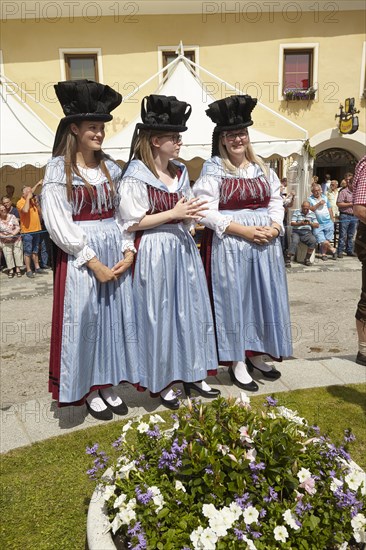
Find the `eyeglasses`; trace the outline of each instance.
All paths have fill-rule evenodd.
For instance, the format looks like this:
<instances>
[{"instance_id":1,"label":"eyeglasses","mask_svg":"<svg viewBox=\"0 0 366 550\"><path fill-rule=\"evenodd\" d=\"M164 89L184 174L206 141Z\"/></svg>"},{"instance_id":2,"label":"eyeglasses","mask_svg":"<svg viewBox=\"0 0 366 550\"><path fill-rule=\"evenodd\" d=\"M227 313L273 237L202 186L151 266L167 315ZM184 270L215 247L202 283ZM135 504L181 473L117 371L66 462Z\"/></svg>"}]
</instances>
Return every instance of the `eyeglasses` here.
<instances>
[{"instance_id":1,"label":"eyeglasses","mask_svg":"<svg viewBox=\"0 0 366 550\"><path fill-rule=\"evenodd\" d=\"M235 141L236 138L238 138L241 140L242 140L247 137L248 137L248 131L240 131L242 132L234 133L225 133L224 136L229 141Z\"/></svg>"},{"instance_id":2,"label":"eyeglasses","mask_svg":"<svg viewBox=\"0 0 366 550\"><path fill-rule=\"evenodd\" d=\"M160 135L159 138L166 137L175 144L182 142L182 135L178 134L169 134L164 135Z\"/></svg>"}]
</instances>

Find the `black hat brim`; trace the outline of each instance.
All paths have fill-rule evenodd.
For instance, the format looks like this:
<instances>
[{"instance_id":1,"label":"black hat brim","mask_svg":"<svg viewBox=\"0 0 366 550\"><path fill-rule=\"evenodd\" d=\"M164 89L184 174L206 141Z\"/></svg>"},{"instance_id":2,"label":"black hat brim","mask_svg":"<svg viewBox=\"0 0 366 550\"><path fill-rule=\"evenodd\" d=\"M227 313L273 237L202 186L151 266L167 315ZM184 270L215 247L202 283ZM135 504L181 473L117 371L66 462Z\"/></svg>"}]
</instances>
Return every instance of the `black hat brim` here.
<instances>
[{"instance_id":1,"label":"black hat brim","mask_svg":"<svg viewBox=\"0 0 366 550\"><path fill-rule=\"evenodd\" d=\"M234 125L228 125L224 126L217 125L214 129L214 133L220 133L226 131L233 131L248 127L252 125L253 125L253 121L251 119L250 121L244 122Z\"/></svg>"},{"instance_id":2,"label":"black hat brim","mask_svg":"<svg viewBox=\"0 0 366 550\"><path fill-rule=\"evenodd\" d=\"M54 156L55 152L59 145L61 141L63 135L66 129L70 124L75 123L86 121L109 122L114 118L111 114L103 113L86 113L84 114L80 114L70 115L65 117L61 119L56 132L53 146L52 155Z\"/></svg>"},{"instance_id":3,"label":"black hat brim","mask_svg":"<svg viewBox=\"0 0 366 550\"><path fill-rule=\"evenodd\" d=\"M156 131L157 133L169 131L167 132L185 132L188 128L187 126L181 125L171 125L167 124L151 125L142 123L138 123L137 122L136 127L137 130L141 130Z\"/></svg>"}]
</instances>

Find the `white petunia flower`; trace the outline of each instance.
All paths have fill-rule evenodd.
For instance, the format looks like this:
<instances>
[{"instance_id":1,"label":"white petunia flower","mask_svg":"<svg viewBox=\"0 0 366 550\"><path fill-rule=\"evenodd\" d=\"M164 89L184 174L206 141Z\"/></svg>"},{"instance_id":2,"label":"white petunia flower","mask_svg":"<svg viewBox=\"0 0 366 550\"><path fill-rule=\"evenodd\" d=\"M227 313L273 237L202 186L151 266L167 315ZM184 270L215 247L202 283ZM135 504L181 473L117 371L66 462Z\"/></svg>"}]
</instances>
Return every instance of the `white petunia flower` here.
<instances>
[{"instance_id":1,"label":"white petunia flower","mask_svg":"<svg viewBox=\"0 0 366 550\"><path fill-rule=\"evenodd\" d=\"M220 510L220 514L223 522L227 529L230 529L233 524L236 520L237 518L235 513L228 507L224 507Z\"/></svg>"},{"instance_id":2,"label":"white petunia flower","mask_svg":"<svg viewBox=\"0 0 366 550\"><path fill-rule=\"evenodd\" d=\"M366 519L364 515L360 513L359 513L351 519L351 525L354 530L359 530L363 528L366 524Z\"/></svg>"},{"instance_id":3,"label":"white petunia flower","mask_svg":"<svg viewBox=\"0 0 366 550\"><path fill-rule=\"evenodd\" d=\"M180 490L184 492L186 492L186 490L184 486L181 481L177 480L175 482L175 488L177 491Z\"/></svg>"},{"instance_id":4,"label":"white petunia flower","mask_svg":"<svg viewBox=\"0 0 366 550\"><path fill-rule=\"evenodd\" d=\"M247 549L252 550L256 550L256 547L253 541L249 539L244 535L243 534L243 539L247 544Z\"/></svg>"},{"instance_id":5,"label":"white petunia flower","mask_svg":"<svg viewBox=\"0 0 366 550\"><path fill-rule=\"evenodd\" d=\"M235 502L232 502L229 507L235 517L235 521L237 521L240 517L242 514L242 510L240 506Z\"/></svg>"},{"instance_id":6,"label":"white petunia flower","mask_svg":"<svg viewBox=\"0 0 366 550\"><path fill-rule=\"evenodd\" d=\"M114 535L122 524L122 522L118 514L117 513L111 524L111 528Z\"/></svg>"},{"instance_id":7,"label":"white petunia flower","mask_svg":"<svg viewBox=\"0 0 366 550\"><path fill-rule=\"evenodd\" d=\"M202 512L205 517L209 519L216 517L219 513L219 512L215 507L213 504L204 504L202 507Z\"/></svg>"},{"instance_id":8,"label":"white petunia flower","mask_svg":"<svg viewBox=\"0 0 366 550\"><path fill-rule=\"evenodd\" d=\"M249 506L244 510L243 515L244 520L247 525L249 525L252 523L256 523L258 520L259 514L258 510L254 507L253 506Z\"/></svg>"},{"instance_id":9,"label":"white petunia flower","mask_svg":"<svg viewBox=\"0 0 366 550\"><path fill-rule=\"evenodd\" d=\"M127 495L122 493L119 497L118 496L114 503L114 508L118 508L126 504L124 504L127 497Z\"/></svg>"},{"instance_id":10,"label":"white petunia flower","mask_svg":"<svg viewBox=\"0 0 366 550\"><path fill-rule=\"evenodd\" d=\"M157 414L155 414L150 416L149 422L154 424L161 423L165 423L165 420L159 415Z\"/></svg>"},{"instance_id":11,"label":"white petunia flower","mask_svg":"<svg viewBox=\"0 0 366 550\"><path fill-rule=\"evenodd\" d=\"M201 547L207 550L215 550L218 537L215 532L210 529L211 528L206 528L202 533L200 537L200 541L203 546Z\"/></svg>"},{"instance_id":12,"label":"white petunia flower","mask_svg":"<svg viewBox=\"0 0 366 550\"><path fill-rule=\"evenodd\" d=\"M302 483L306 481L306 480L310 478L312 474L311 473L308 469L302 468L301 469L297 474L297 476L301 484Z\"/></svg>"},{"instance_id":13,"label":"white petunia flower","mask_svg":"<svg viewBox=\"0 0 366 550\"><path fill-rule=\"evenodd\" d=\"M241 405L246 406L250 405L250 398L245 392L241 392L240 395L241 396L237 398L235 402L236 405Z\"/></svg>"},{"instance_id":14,"label":"white petunia flower","mask_svg":"<svg viewBox=\"0 0 366 550\"><path fill-rule=\"evenodd\" d=\"M222 537L226 536L228 528L224 522L222 516L221 518L221 513L220 515L216 515L215 517L209 519L209 524L211 529L215 532L218 537Z\"/></svg>"},{"instance_id":15,"label":"white petunia flower","mask_svg":"<svg viewBox=\"0 0 366 550\"><path fill-rule=\"evenodd\" d=\"M127 432L130 428L132 424L132 421L130 420L123 426L122 431L123 432Z\"/></svg>"},{"instance_id":16,"label":"white petunia flower","mask_svg":"<svg viewBox=\"0 0 366 550\"><path fill-rule=\"evenodd\" d=\"M340 480L336 478L333 478L330 484L330 489L333 493L334 492L340 487L343 485L343 482Z\"/></svg>"},{"instance_id":17,"label":"white petunia flower","mask_svg":"<svg viewBox=\"0 0 366 550\"><path fill-rule=\"evenodd\" d=\"M129 472L132 470L136 470L135 462L134 460L130 462L121 466L118 472L118 474L122 479L130 477L129 476Z\"/></svg>"},{"instance_id":18,"label":"white petunia flower","mask_svg":"<svg viewBox=\"0 0 366 550\"><path fill-rule=\"evenodd\" d=\"M257 452L254 448L252 448L245 452L245 458L251 462L255 461L256 460Z\"/></svg>"},{"instance_id":19,"label":"white petunia flower","mask_svg":"<svg viewBox=\"0 0 366 550\"><path fill-rule=\"evenodd\" d=\"M149 489L152 492L153 496L153 501L156 506L156 512L158 512L162 509L165 502L163 497L160 491L156 486L149 487Z\"/></svg>"},{"instance_id":20,"label":"white petunia flower","mask_svg":"<svg viewBox=\"0 0 366 550\"><path fill-rule=\"evenodd\" d=\"M345 476L345 480L347 484L351 490L357 491L358 489L362 484L365 485L365 479L366 473L358 469L353 469L350 473Z\"/></svg>"},{"instance_id":21,"label":"white petunia flower","mask_svg":"<svg viewBox=\"0 0 366 550\"><path fill-rule=\"evenodd\" d=\"M190 538L193 544L194 550L200 550L204 549L204 547L201 542L201 536L203 532L204 531L202 526L199 526L198 528L191 533Z\"/></svg>"},{"instance_id":22,"label":"white petunia flower","mask_svg":"<svg viewBox=\"0 0 366 550\"><path fill-rule=\"evenodd\" d=\"M287 530L285 526L276 526L274 530L274 536L275 540L285 543L289 535Z\"/></svg>"},{"instance_id":23,"label":"white petunia flower","mask_svg":"<svg viewBox=\"0 0 366 550\"><path fill-rule=\"evenodd\" d=\"M218 444L217 446L217 450L221 452L224 456L230 451L229 447L225 445Z\"/></svg>"},{"instance_id":24,"label":"white petunia flower","mask_svg":"<svg viewBox=\"0 0 366 550\"><path fill-rule=\"evenodd\" d=\"M127 525L129 525L132 520L136 520L136 512L132 509L127 507L123 509L122 508L118 515L123 523Z\"/></svg>"},{"instance_id":25,"label":"white petunia flower","mask_svg":"<svg viewBox=\"0 0 366 550\"><path fill-rule=\"evenodd\" d=\"M293 411L283 406L279 406L281 407L277 407L277 411L280 415L281 416L297 424L302 425L306 425L306 422L304 418L298 416L298 415L297 411Z\"/></svg>"},{"instance_id":26,"label":"white petunia flower","mask_svg":"<svg viewBox=\"0 0 366 550\"><path fill-rule=\"evenodd\" d=\"M114 485L106 485L104 488L103 498L107 501L109 500L112 495L113 495L116 488L116 486Z\"/></svg>"},{"instance_id":27,"label":"white petunia flower","mask_svg":"<svg viewBox=\"0 0 366 550\"><path fill-rule=\"evenodd\" d=\"M253 443L253 441L248 432L248 427L246 426L242 426L244 427L239 428L240 438L241 441L244 441L248 443Z\"/></svg>"},{"instance_id":28,"label":"white petunia flower","mask_svg":"<svg viewBox=\"0 0 366 550\"><path fill-rule=\"evenodd\" d=\"M285 521L289 526L295 530L296 530L300 529L299 525L297 525L295 516L294 515L290 509L287 509L282 515Z\"/></svg>"},{"instance_id":29,"label":"white petunia flower","mask_svg":"<svg viewBox=\"0 0 366 550\"><path fill-rule=\"evenodd\" d=\"M146 433L149 429L149 424L148 424L145 422L141 422L137 427L137 431L140 433Z\"/></svg>"},{"instance_id":30,"label":"white petunia flower","mask_svg":"<svg viewBox=\"0 0 366 550\"><path fill-rule=\"evenodd\" d=\"M346 550L348 547L348 542L344 542L339 548L339 550Z\"/></svg>"},{"instance_id":31,"label":"white petunia flower","mask_svg":"<svg viewBox=\"0 0 366 550\"><path fill-rule=\"evenodd\" d=\"M358 513L353 519L352 517L351 523L353 530L353 535L356 541L357 542L362 543L360 542L365 543L366 541L366 530L365 532L366 519L364 515L360 513Z\"/></svg>"}]
</instances>

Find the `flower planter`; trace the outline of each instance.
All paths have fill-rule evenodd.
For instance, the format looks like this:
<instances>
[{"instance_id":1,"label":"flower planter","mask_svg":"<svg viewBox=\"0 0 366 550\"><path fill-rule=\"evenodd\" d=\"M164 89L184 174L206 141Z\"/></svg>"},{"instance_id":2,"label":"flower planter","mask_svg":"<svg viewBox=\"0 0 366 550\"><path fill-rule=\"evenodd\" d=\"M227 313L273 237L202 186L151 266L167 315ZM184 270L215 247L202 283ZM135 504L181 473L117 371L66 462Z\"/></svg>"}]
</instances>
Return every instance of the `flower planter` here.
<instances>
[{"instance_id":1,"label":"flower planter","mask_svg":"<svg viewBox=\"0 0 366 550\"><path fill-rule=\"evenodd\" d=\"M319 547L328 550L361 549L365 537L366 520L364 515L366 491L364 473L350 458L345 446L336 447L327 437L319 436L318 428L309 426L297 413L277 404L275 399L267 396L264 410L259 413L251 409L248 397L244 393L238 400L219 398L208 406L190 400L173 418L173 428L163 429L165 419L153 414L146 423L140 416L123 426L121 436L112 445L119 454L112 468L106 471L93 494L89 507L87 523L88 550L126 550L131 545L141 547L179 549L213 549L224 543L237 548L246 541L251 549L256 548L256 539L263 537L263 543L272 548L279 542L292 543L296 549L301 534L313 548L318 536L322 541ZM87 471L97 480L96 472L105 461L105 454L96 443L85 452L93 457L94 468ZM329 532L323 530L322 517L333 520ZM352 442L352 433L346 429L344 442ZM263 516L275 519L270 525ZM282 469L278 476L278 463Z\"/></svg>"},{"instance_id":2,"label":"flower planter","mask_svg":"<svg viewBox=\"0 0 366 550\"><path fill-rule=\"evenodd\" d=\"M106 532L108 525L107 507L104 498L103 499L104 488L98 485L93 494L89 506L87 520L87 541L89 550L116 550L116 546L113 541L112 536L110 531Z\"/></svg>"}]
</instances>

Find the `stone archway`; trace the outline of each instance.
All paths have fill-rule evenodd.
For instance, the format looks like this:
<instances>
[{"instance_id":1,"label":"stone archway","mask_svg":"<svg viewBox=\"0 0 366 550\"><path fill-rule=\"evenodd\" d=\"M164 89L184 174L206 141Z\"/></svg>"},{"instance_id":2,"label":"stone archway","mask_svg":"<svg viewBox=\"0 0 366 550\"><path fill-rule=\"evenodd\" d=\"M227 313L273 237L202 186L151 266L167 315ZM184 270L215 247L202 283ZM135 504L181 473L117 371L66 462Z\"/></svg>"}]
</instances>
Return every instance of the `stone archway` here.
<instances>
[{"instance_id":1,"label":"stone archway","mask_svg":"<svg viewBox=\"0 0 366 550\"><path fill-rule=\"evenodd\" d=\"M317 154L314 164L313 173L319 177L319 183L323 182L325 178L325 174L330 174L332 179L336 179L340 183L346 172L354 172L355 165L357 164L357 159L353 154L346 150L341 148L337 148L333 148L325 149Z\"/></svg>"}]
</instances>

